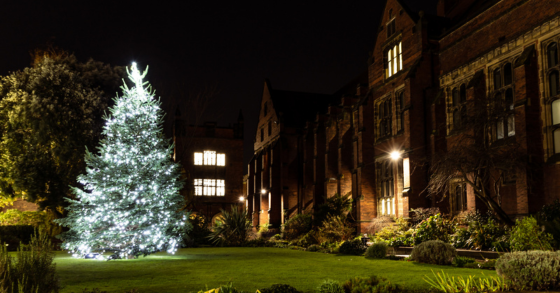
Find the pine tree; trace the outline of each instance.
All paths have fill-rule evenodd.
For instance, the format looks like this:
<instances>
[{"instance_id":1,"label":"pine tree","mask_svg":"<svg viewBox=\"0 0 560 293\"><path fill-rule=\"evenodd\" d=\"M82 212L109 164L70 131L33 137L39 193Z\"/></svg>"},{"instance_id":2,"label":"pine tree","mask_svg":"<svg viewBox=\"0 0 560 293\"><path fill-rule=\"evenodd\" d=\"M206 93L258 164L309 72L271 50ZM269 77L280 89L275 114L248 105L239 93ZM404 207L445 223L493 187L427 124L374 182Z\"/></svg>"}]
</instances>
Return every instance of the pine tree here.
<instances>
[{"instance_id":1,"label":"pine tree","mask_svg":"<svg viewBox=\"0 0 560 293\"><path fill-rule=\"evenodd\" d=\"M124 84L123 88L124 96L115 98L115 106L110 109L110 115L105 117L106 122L97 155L86 150L86 160L87 165L86 174L78 176L78 181L84 185L84 190L73 188L77 200L69 199L68 217L56 221L71 229L62 235L63 245L77 257L100 251L108 251L113 252L112 258L136 257L164 250L172 253L176 251L187 223L185 214L179 211L183 204L184 200L179 191L182 186L180 179L180 166L171 160L172 146L164 137L162 129L163 119L163 112L160 108L160 102L154 99L154 93L147 82L142 82L148 70L141 74L133 63L128 75L134 86L130 89Z\"/></svg>"}]
</instances>

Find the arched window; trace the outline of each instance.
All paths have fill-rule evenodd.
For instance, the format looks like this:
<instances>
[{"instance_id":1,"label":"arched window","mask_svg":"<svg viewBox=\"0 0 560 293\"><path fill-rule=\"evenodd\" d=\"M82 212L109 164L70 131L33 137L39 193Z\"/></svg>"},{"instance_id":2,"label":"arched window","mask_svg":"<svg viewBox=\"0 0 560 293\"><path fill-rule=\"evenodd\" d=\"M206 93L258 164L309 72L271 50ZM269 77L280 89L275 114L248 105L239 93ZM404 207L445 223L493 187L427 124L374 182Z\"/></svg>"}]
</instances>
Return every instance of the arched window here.
<instances>
[{"instance_id":1,"label":"arched window","mask_svg":"<svg viewBox=\"0 0 560 293\"><path fill-rule=\"evenodd\" d=\"M557 43L553 42L547 48L548 63L548 67L551 68L557 65L558 63L558 54Z\"/></svg>"},{"instance_id":2,"label":"arched window","mask_svg":"<svg viewBox=\"0 0 560 293\"><path fill-rule=\"evenodd\" d=\"M556 96L559 92L559 76L558 71L554 70L549 75L549 86L550 96Z\"/></svg>"},{"instance_id":3,"label":"arched window","mask_svg":"<svg viewBox=\"0 0 560 293\"><path fill-rule=\"evenodd\" d=\"M509 137L515 136L515 116L514 114L510 114L507 119L508 134L508 138Z\"/></svg>"},{"instance_id":4,"label":"arched window","mask_svg":"<svg viewBox=\"0 0 560 293\"><path fill-rule=\"evenodd\" d=\"M507 63L504 67L504 86L506 86L512 84L513 78L512 67L511 63Z\"/></svg>"},{"instance_id":5,"label":"arched window","mask_svg":"<svg viewBox=\"0 0 560 293\"><path fill-rule=\"evenodd\" d=\"M460 104L461 119L461 123L465 123L466 119L467 112L466 101L467 100L466 93L466 86L464 83L460 88L460 100L461 106Z\"/></svg>"},{"instance_id":6,"label":"arched window","mask_svg":"<svg viewBox=\"0 0 560 293\"><path fill-rule=\"evenodd\" d=\"M501 80L501 70L500 68L496 68L494 71L493 75L494 77L494 90L497 90L501 88L502 87Z\"/></svg>"},{"instance_id":7,"label":"arched window","mask_svg":"<svg viewBox=\"0 0 560 293\"><path fill-rule=\"evenodd\" d=\"M512 88L508 88L505 93L505 102L506 110L513 110L514 108L514 103L513 92Z\"/></svg>"}]
</instances>

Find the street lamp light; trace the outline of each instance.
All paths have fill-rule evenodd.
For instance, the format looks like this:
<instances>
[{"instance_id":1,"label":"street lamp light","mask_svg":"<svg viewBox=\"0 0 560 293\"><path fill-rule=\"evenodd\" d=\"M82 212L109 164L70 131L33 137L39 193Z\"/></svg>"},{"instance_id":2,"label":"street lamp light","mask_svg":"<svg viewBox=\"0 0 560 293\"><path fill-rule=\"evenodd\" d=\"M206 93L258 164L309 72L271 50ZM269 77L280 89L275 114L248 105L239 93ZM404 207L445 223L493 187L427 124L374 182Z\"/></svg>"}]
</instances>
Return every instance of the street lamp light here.
<instances>
[{"instance_id":1,"label":"street lamp light","mask_svg":"<svg viewBox=\"0 0 560 293\"><path fill-rule=\"evenodd\" d=\"M239 199L240 202L244 202L245 200L244 196L240 196Z\"/></svg>"},{"instance_id":2,"label":"street lamp light","mask_svg":"<svg viewBox=\"0 0 560 293\"><path fill-rule=\"evenodd\" d=\"M262 189L261 192L262 194L266 194L267 192L267 190L266 189Z\"/></svg>"},{"instance_id":3,"label":"street lamp light","mask_svg":"<svg viewBox=\"0 0 560 293\"><path fill-rule=\"evenodd\" d=\"M399 151L392 151L390 154L390 158L395 161L401 158L401 152Z\"/></svg>"}]
</instances>

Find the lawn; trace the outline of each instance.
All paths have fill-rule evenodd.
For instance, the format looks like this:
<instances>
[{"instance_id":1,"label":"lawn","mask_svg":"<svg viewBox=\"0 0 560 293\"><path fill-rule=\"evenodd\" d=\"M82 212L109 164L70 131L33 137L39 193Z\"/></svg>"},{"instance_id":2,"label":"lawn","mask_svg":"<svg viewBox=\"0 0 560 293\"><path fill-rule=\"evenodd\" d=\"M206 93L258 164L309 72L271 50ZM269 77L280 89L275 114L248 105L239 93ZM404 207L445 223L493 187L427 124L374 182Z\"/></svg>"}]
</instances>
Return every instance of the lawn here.
<instances>
[{"instance_id":1,"label":"lawn","mask_svg":"<svg viewBox=\"0 0 560 293\"><path fill-rule=\"evenodd\" d=\"M122 293L136 288L140 293L155 292L187 292L216 287L231 281L236 288L251 292L278 283L289 284L303 291L313 291L325 278L343 281L351 277L377 275L386 277L393 282L419 287L429 286L422 280L424 275L432 276L431 270L438 271L444 270L453 275L481 275L482 271L486 276L495 275L495 271L456 268L448 266L427 265L403 261L381 260L370 260L360 256L335 255L276 248L189 248L180 250L174 255L160 253L133 260L101 261L95 260L75 259L63 252L58 252L55 261L64 288L62 292L72 292L81 293L84 288L98 288L104 291Z\"/></svg>"}]
</instances>

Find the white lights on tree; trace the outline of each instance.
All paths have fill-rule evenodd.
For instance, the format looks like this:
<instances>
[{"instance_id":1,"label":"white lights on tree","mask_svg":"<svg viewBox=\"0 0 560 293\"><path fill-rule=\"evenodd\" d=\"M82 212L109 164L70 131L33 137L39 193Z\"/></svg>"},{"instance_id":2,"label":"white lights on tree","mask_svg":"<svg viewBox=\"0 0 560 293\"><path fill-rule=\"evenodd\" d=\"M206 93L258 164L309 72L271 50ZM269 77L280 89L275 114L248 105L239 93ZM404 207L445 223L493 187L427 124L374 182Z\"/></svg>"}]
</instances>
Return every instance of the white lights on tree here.
<instances>
[{"instance_id":1,"label":"white lights on tree","mask_svg":"<svg viewBox=\"0 0 560 293\"><path fill-rule=\"evenodd\" d=\"M122 87L124 95L115 99L115 104L110 110L110 115L105 117L106 123L98 153L86 152L87 173L78 177L78 181L83 184L84 189L74 188L76 199L69 199L68 216L57 222L71 229L62 235L64 246L78 258L97 252L109 251L113 253L112 258L121 258L136 257L164 250L174 253L177 249L188 224L186 215L178 210L184 205L184 199L179 193L183 183L179 180L181 167L170 159L174 149L162 133L163 113L160 107L160 102L154 99L154 92L144 80L147 70L140 74L134 62L128 71L129 78L134 84L133 88Z\"/></svg>"}]
</instances>

